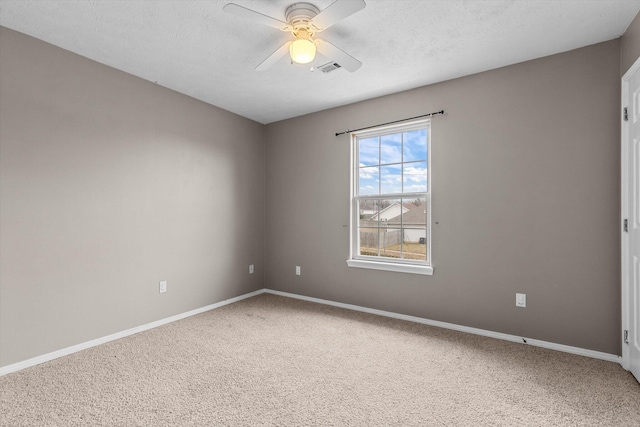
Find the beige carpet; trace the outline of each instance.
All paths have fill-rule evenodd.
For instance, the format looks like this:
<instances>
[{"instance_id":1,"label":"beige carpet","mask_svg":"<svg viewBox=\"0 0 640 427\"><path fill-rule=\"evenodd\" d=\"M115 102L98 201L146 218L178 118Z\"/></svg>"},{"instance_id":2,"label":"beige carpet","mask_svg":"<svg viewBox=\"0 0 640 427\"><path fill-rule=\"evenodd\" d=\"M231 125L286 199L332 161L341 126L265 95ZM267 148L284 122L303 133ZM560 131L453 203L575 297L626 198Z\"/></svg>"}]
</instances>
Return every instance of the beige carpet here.
<instances>
[{"instance_id":1,"label":"beige carpet","mask_svg":"<svg viewBox=\"0 0 640 427\"><path fill-rule=\"evenodd\" d=\"M491 425L514 426L640 426L640 384L618 364L386 318L266 294L59 359L0 378L0 422L1 426L240 426L244 425L321 426L470 426Z\"/></svg>"}]
</instances>

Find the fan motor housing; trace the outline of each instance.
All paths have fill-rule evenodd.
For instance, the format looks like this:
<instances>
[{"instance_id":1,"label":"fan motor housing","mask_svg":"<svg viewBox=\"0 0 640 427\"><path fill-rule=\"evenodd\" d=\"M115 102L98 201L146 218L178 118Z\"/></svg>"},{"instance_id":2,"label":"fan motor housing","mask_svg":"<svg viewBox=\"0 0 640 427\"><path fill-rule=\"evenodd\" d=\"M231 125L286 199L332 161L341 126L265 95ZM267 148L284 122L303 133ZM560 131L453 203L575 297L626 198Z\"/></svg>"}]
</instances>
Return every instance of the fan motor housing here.
<instances>
[{"instance_id":1,"label":"fan motor housing","mask_svg":"<svg viewBox=\"0 0 640 427\"><path fill-rule=\"evenodd\" d=\"M309 21L320 12L318 8L309 3L301 2L299 3L295 3L289 6L286 10L285 14L287 22L290 25L294 28L303 26L308 27L309 25Z\"/></svg>"}]
</instances>

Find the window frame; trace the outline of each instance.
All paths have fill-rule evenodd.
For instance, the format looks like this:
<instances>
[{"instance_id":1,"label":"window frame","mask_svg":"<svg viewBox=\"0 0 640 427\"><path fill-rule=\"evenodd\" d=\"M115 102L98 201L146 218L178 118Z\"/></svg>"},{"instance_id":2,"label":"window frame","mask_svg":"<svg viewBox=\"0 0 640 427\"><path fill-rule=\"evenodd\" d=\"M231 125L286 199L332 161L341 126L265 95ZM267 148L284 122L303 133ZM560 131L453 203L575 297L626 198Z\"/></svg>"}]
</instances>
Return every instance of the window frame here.
<instances>
[{"instance_id":1,"label":"window frame","mask_svg":"<svg viewBox=\"0 0 640 427\"><path fill-rule=\"evenodd\" d=\"M350 251L347 265L351 267L418 274L433 275L431 238L432 234L431 217L431 194L432 182L431 165L432 161L431 140L431 120L427 118L398 124L377 127L351 133L351 157L350 166L351 170L350 207ZM415 193L381 193L373 195L359 195L360 166L359 161L359 146L358 141L364 139L411 131L420 129L426 129L427 135L427 191ZM358 202L363 199L405 199L413 196L425 199L426 209L426 257L425 261L419 260L403 259L366 255L360 255L359 216ZM403 160L400 164L403 169L407 162Z\"/></svg>"}]
</instances>

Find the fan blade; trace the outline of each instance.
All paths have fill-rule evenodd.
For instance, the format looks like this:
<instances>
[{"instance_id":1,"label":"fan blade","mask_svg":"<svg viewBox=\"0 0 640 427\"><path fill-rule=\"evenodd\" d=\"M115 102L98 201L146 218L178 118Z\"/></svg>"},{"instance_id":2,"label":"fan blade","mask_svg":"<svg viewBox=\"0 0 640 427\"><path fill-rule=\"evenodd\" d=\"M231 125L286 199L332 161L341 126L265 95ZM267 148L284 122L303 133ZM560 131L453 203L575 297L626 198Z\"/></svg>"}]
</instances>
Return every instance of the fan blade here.
<instances>
[{"instance_id":1,"label":"fan blade","mask_svg":"<svg viewBox=\"0 0 640 427\"><path fill-rule=\"evenodd\" d=\"M272 66L286 54L289 52L289 47L292 42L290 41L283 45L273 53L255 68L256 71L264 71L268 69Z\"/></svg>"},{"instance_id":2,"label":"fan blade","mask_svg":"<svg viewBox=\"0 0 640 427\"><path fill-rule=\"evenodd\" d=\"M351 72L355 71L361 67L362 63L353 57L330 43L325 40L320 39L316 39L316 44L318 51L329 59L338 63L342 67L346 69Z\"/></svg>"},{"instance_id":3,"label":"fan blade","mask_svg":"<svg viewBox=\"0 0 640 427\"><path fill-rule=\"evenodd\" d=\"M343 19L364 8L367 4L362 0L337 0L330 5L316 16L309 22L320 31L328 28Z\"/></svg>"},{"instance_id":4,"label":"fan blade","mask_svg":"<svg viewBox=\"0 0 640 427\"><path fill-rule=\"evenodd\" d=\"M228 13L265 25L284 31L289 31L289 26L287 23L244 7L231 3L224 5L223 10Z\"/></svg>"}]
</instances>

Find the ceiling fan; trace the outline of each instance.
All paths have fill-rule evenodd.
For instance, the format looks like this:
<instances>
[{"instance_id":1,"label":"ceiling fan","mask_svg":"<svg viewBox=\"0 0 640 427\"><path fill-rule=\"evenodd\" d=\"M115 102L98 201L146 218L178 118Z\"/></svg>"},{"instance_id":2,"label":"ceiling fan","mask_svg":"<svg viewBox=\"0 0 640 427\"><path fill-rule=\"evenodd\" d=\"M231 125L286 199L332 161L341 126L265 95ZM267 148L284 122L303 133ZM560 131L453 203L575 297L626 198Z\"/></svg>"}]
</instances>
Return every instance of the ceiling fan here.
<instances>
[{"instance_id":1,"label":"ceiling fan","mask_svg":"<svg viewBox=\"0 0 640 427\"><path fill-rule=\"evenodd\" d=\"M260 13L233 3L226 4L223 9L225 12L263 24L273 27L281 31L290 32L294 38L283 45L256 67L258 71L267 70L288 52L293 62L301 64L311 63L315 58L316 50L348 71L353 72L360 68L362 63L350 55L325 40L313 37L346 17L366 7L364 0L337 0L322 11L310 3L302 2L292 4L285 11L286 22Z\"/></svg>"}]
</instances>

